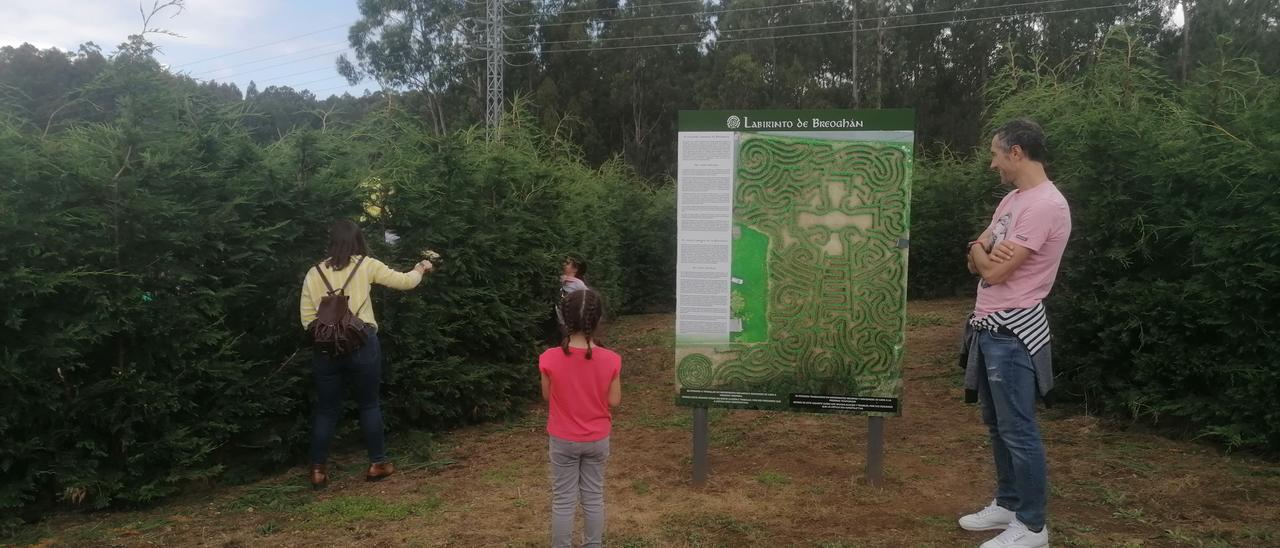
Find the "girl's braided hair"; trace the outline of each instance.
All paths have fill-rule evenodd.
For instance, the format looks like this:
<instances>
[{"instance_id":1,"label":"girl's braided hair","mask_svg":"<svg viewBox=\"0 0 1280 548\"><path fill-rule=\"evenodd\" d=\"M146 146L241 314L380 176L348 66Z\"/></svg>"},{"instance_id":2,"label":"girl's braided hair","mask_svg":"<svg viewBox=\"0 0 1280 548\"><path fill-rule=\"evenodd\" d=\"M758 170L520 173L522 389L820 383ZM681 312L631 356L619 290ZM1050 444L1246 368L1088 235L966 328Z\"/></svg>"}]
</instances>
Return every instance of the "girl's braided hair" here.
<instances>
[{"instance_id":1,"label":"girl's braided hair","mask_svg":"<svg viewBox=\"0 0 1280 548\"><path fill-rule=\"evenodd\" d=\"M587 340L586 358L591 360L593 336L599 327L603 312L602 300L599 294L591 289L582 289L570 293L566 298L562 306L562 311L566 332L562 342L562 349L566 355L570 354L569 340L572 333L583 333Z\"/></svg>"}]
</instances>

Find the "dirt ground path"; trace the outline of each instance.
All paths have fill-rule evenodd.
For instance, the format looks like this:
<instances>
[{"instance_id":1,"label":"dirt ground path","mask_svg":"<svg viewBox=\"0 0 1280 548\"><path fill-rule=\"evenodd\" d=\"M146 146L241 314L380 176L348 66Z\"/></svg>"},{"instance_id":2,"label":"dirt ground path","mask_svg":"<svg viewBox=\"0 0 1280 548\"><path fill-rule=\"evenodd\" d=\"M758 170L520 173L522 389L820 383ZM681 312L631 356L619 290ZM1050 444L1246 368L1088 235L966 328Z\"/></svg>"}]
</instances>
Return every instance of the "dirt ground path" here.
<instances>
[{"instance_id":1,"label":"dirt ground path","mask_svg":"<svg viewBox=\"0 0 1280 548\"><path fill-rule=\"evenodd\" d=\"M948 300L910 303L903 415L887 421L886 480L880 488L862 484L867 419L859 417L744 411L711 411L710 480L705 488L690 487L691 412L673 405L672 315L622 317L611 329L611 345L624 356L624 402L617 412L607 475L607 546L821 546L825 547L976 546L991 535L959 531L954 518L989 501L993 482L990 449L975 407L962 403L961 373L954 364L960 324L969 302ZM26 529L14 540L55 546L541 546L549 540L549 498L543 409L532 405L530 414L516 421L465 428L438 437L391 431L402 473L380 484L363 483L359 449L342 452L333 486L317 494L306 488L301 466L268 481L184 496L149 510L59 517ZM1050 464L1050 526L1054 546L1280 546L1280 466L1192 443L1170 440L1060 408L1040 413Z\"/></svg>"}]
</instances>

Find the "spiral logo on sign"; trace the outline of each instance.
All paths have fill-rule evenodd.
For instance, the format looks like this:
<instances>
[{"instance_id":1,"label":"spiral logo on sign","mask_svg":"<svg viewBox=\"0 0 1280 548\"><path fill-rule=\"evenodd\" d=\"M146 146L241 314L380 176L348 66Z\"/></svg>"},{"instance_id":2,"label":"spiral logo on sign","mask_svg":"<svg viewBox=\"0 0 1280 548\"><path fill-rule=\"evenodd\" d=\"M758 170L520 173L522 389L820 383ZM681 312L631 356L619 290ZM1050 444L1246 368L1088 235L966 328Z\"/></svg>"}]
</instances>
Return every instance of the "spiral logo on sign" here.
<instances>
[{"instance_id":1,"label":"spiral logo on sign","mask_svg":"<svg viewBox=\"0 0 1280 548\"><path fill-rule=\"evenodd\" d=\"M741 125L741 119L735 115L730 115L726 121L726 125L728 129L738 129Z\"/></svg>"},{"instance_id":2,"label":"spiral logo on sign","mask_svg":"<svg viewBox=\"0 0 1280 548\"><path fill-rule=\"evenodd\" d=\"M709 386L712 380L712 361L708 356L701 354L692 354L682 358L677 366L677 376L681 386L685 388L703 388Z\"/></svg>"}]
</instances>

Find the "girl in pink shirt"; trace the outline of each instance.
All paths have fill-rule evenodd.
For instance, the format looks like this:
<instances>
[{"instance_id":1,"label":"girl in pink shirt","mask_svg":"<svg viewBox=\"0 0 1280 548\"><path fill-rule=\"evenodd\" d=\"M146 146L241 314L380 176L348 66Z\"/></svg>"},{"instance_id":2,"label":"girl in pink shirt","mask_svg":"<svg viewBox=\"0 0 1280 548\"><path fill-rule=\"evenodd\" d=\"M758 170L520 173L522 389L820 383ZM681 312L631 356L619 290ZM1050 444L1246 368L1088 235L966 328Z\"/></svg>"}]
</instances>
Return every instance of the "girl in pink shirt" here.
<instances>
[{"instance_id":1,"label":"girl in pink shirt","mask_svg":"<svg viewBox=\"0 0 1280 548\"><path fill-rule=\"evenodd\" d=\"M594 345L593 336L599 326L602 310L601 298L593 289L582 289L570 293L562 306L567 335L560 346L546 350L539 358L542 395L549 405L547 426L553 497L552 506L552 547L570 547L575 510L580 500L584 511L585 522L583 547L601 546L605 517L604 504L604 470L610 450L611 408L618 405L621 399L620 371L621 359L617 353Z\"/></svg>"}]
</instances>

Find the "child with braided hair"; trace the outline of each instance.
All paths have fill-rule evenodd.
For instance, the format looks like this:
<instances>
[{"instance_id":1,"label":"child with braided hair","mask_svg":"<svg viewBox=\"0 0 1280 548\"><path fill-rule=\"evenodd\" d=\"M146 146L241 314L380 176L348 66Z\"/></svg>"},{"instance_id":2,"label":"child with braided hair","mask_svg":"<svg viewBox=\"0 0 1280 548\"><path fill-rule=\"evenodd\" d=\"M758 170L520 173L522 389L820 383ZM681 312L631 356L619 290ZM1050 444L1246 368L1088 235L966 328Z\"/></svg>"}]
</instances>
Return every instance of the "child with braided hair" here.
<instances>
[{"instance_id":1,"label":"child with braided hair","mask_svg":"<svg viewBox=\"0 0 1280 548\"><path fill-rule=\"evenodd\" d=\"M561 306L567 333L560 346L548 349L539 358L542 396L550 404L547 424L553 498L552 505L552 547L570 547L576 509L580 500L584 511L585 522L583 547L601 546L605 519L604 500L604 471L610 451L611 409L621 402L620 368L622 359L616 352L594 345L594 335L598 331L603 309L601 297L593 289L580 289L569 294Z\"/></svg>"}]
</instances>

